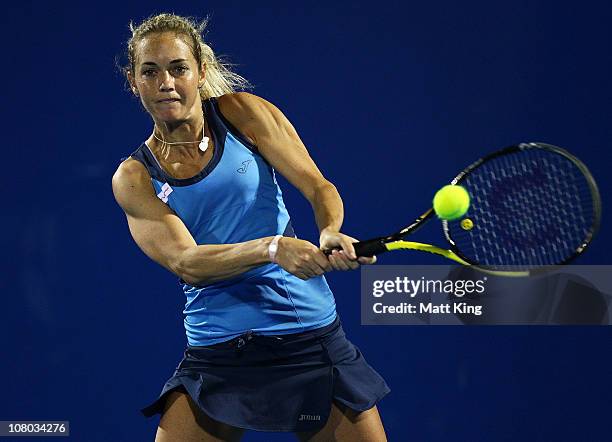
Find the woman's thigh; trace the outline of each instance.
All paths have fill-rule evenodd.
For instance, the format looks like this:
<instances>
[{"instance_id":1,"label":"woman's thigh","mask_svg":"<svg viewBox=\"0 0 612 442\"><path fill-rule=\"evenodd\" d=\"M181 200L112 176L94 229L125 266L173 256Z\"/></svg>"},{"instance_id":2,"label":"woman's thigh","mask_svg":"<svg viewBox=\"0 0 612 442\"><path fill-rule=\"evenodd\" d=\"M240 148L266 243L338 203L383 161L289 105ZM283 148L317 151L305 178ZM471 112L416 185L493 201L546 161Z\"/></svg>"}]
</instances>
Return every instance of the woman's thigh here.
<instances>
[{"instance_id":1,"label":"woman's thigh","mask_svg":"<svg viewBox=\"0 0 612 442\"><path fill-rule=\"evenodd\" d=\"M231 442L240 440L245 430L227 425L214 420L201 411L187 393L173 391L168 396L157 432L155 442L173 442L177 441L186 442Z\"/></svg>"},{"instance_id":2,"label":"woman's thigh","mask_svg":"<svg viewBox=\"0 0 612 442\"><path fill-rule=\"evenodd\" d=\"M295 433L299 441L304 442L329 442L333 441L344 442L386 442L387 440L382 422L376 406L362 412L358 412L333 401L329 419L323 428L315 432L301 432Z\"/></svg>"}]
</instances>

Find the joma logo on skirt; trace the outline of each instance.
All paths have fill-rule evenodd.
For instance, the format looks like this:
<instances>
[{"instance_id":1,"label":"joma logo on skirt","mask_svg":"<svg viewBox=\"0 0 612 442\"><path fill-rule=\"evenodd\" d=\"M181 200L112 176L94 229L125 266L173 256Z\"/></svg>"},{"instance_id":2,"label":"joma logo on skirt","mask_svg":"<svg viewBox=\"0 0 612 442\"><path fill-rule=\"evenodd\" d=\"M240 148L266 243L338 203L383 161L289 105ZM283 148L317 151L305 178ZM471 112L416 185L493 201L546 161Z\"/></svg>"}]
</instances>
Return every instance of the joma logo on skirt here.
<instances>
[{"instance_id":1,"label":"joma logo on skirt","mask_svg":"<svg viewBox=\"0 0 612 442\"><path fill-rule=\"evenodd\" d=\"M298 420L301 421L320 421L321 419L320 415L311 415L301 414Z\"/></svg>"}]
</instances>

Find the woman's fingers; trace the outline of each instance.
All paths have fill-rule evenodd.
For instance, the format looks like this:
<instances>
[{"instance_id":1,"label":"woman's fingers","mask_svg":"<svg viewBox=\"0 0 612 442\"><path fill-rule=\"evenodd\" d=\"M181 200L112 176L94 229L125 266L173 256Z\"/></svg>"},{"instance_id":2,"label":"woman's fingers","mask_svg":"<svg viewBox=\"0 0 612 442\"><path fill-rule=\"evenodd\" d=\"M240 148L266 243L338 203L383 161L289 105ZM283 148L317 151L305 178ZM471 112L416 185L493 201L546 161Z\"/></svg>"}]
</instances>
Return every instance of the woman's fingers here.
<instances>
[{"instance_id":1,"label":"woman's fingers","mask_svg":"<svg viewBox=\"0 0 612 442\"><path fill-rule=\"evenodd\" d=\"M353 243L357 241L352 238L348 236L344 235L341 240L341 245L342 249L347 257L349 257L352 259L357 259L357 256L354 248Z\"/></svg>"},{"instance_id":2,"label":"woman's fingers","mask_svg":"<svg viewBox=\"0 0 612 442\"><path fill-rule=\"evenodd\" d=\"M333 250L331 254L328 257L332 265L335 270L349 270L350 268L347 263L343 260L341 256L343 252L337 250Z\"/></svg>"},{"instance_id":3,"label":"woman's fingers","mask_svg":"<svg viewBox=\"0 0 612 442\"><path fill-rule=\"evenodd\" d=\"M377 260L376 256L371 256L373 257L360 257L358 258L358 262L362 265L368 265L375 264Z\"/></svg>"},{"instance_id":4,"label":"woman's fingers","mask_svg":"<svg viewBox=\"0 0 612 442\"><path fill-rule=\"evenodd\" d=\"M356 269L359 267L359 263L357 261L349 259L345 252L343 251L334 250L330 256L334 261L332 261L332 265L338 270L347 270Z\"/></svg>"}]
</instances>

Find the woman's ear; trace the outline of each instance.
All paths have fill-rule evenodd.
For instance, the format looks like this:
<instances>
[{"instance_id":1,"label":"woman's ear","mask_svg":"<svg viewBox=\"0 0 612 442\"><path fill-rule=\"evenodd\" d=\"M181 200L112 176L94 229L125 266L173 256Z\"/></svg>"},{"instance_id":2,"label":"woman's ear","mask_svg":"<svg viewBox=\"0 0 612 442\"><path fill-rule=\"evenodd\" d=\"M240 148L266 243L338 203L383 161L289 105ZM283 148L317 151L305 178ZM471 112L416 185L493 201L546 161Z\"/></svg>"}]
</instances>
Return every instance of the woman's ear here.
<instances>
[{"instance_id":1,"label":"woman's ear","mask_svg":"<svg viewBox=\"0 0 612 442\"><path fill-rule=\"evenodd\" d=\"M198 87L201 88L204 86L206 77L206 65L203 61L200 68L200 76L199 80Z\"/></svg>"},{"instance_id":2,"label":"woman's ear","mask_svg":"<svg viewBox=\"0 0 612 442\"><path fill-rule=\"evenodd\" d=\"M127 74L129 85L130 83L130 87L134 95L138 97L139 95L138 90L136 86L133 78L131 72L128 72Z\"/></svg>"}]
</instances>

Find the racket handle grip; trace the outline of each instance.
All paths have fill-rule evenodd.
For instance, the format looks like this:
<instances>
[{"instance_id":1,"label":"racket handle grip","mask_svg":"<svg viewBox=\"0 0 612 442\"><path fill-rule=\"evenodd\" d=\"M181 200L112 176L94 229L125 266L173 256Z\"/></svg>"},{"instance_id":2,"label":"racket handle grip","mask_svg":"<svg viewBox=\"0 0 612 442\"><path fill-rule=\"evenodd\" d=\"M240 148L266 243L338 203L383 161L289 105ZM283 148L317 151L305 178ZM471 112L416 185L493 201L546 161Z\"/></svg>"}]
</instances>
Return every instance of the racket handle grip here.
<instances>
[{"instance_id":1,"label":"racket handle grip","mask_svg":"<svg viewBox=\"0 0 612 442\"><path fill-rule=\"evenodd\" d=\"M389 250L385 247L384 238L377 238L375 239L353 243L354 248L357 256L370 257L387 251Z\"/></svg>"}]
</instances>

